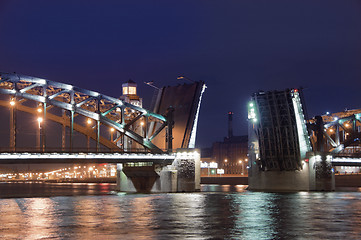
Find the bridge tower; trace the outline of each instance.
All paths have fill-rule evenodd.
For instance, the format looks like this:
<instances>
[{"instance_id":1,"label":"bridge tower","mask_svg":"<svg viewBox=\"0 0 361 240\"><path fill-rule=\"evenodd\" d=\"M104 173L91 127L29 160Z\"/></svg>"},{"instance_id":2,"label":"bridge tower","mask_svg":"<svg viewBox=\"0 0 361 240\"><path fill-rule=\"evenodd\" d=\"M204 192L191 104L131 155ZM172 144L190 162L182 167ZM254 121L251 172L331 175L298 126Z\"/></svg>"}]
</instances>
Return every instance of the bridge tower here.
<instances>
[{"instance_id":1,"label":"bridge tower","mask_svg":"<svg viewBox=\"0 0 361 240\"><path fill-rule=\"evenodd\" d=\"M287 89L283 91L258 92L253 95L248 107L249 133L249 189L254 190L288 191L311 190L334 190L334 178L331 172L331 164L326 163L331 161L327 154L312 152L311 142L308 134L300 92L296 89Z\"/></svg>"}]
</instances>

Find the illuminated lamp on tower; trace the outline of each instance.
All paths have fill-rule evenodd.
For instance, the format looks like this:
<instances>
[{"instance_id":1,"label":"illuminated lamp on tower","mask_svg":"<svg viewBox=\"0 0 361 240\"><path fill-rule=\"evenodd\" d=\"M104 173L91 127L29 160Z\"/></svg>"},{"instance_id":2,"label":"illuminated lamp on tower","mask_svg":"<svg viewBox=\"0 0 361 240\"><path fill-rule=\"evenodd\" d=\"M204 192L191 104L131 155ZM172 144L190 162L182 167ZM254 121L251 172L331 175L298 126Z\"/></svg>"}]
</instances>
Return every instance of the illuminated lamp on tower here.
<instances>
[{"instance_id":1,"label":"illuminated lamp on tower","mask_svg":"<svg viewBox=\"0 0 361 240\"><path fill-rule=\"evenodd\" d=\"M129 79L128 81L122 84L122 95L120 98L126 102L136 106L142 107L142 98L140 98L137 94L137 85L133 80Z\"/></svg>"}]
</instances>

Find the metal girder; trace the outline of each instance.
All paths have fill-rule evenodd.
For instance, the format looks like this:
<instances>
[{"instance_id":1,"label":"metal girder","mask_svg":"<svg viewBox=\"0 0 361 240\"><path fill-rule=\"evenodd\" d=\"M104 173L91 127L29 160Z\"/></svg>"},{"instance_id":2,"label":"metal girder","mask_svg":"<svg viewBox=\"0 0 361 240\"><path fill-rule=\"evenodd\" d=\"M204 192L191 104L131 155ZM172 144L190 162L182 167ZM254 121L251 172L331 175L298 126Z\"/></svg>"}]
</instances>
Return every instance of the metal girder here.
<instances>
[{"instance_id":1,"label":"metal girder","mask_svg":"<svg viewBox=\"0 0 361 240\"><path fill-rule=\"evenodd\" d=\"M130 104L119 99L104 95L97 92L84 89L67 84L51 81L45 79L9 73L0 73L0 94L10 95L15 96L19 99L24 99L31 100L36 102L43 103L45 110L47 106L54 106L71 112L71 115L78 114L94 120L113 128L120 133L132 139L150 151L150 152L159 153L163 152L160 148L154 145L151 141L154 137L160 133L164 126L167 120L164 116L150 112L140 107ZM160 126L153 131L152 135L148 138L142 136L127 127L141 118L130 114L124 114L126 108L138 113L138 116L151 116L154 122L163 122ZM118 108L122 109L122 114L117 114L116 111ZM72 132L73 128L73 122L70 127ZM47 113L46 117L52 116ZM65 94L70 96L61 96ZM115 114L110 114L112 112ZM75 129L76 124L74 124Z\"/></svg>"},{"instance_id":2,"label":"metal girder","mask_svg":"<svg viewBox=\"0 0 361 240\"><path fill-rule=\"evenodd\" d=\"M49 113L47 113L47 118L52 121L61 124L65 125L66 127L70 127L70 125L69 121L61 116L57 116L53 114ZM95 132L90 132L84 127L78 124L74 124L74 130L85 135L90 135L88 136L96 141L96 137ZM101 137L100 138L100 143L111 150L116 151L120 151L119 147L114 144L110 141L105 138ZM35 113L33 108L22 105L17 105L16 110L32 114L36 114ZM0 100L0 106L6 107L10 104L8 102Z\"/></svg>"},{"instance_id":3,"label":"metal girder","mask_svg":"<svg viewBox=\"0 0 361 240\"><path fill-rule=\"evenodd\" d=\"M325 131L324 134L323 134L334 148L337 148L337 144L335 142Z\"/></svg>"},{"instance_id":4,"label":"metal girder","mask_svg":"<svg viewBox=\"0 0 361 240\"><path fill-rule=\"evenodd\" d=\"M322 143L328 147L324 150L331 152L333 154L338 154L342 153L346 151L351 151L352 149L347 147L360 145L361 134L357 126L361 126L360 122L361 113L361 109L357 109L355 110L350 110L325 116L322 116L322 119L327 122L323 125L323 136L329 141ZM313 122L314 120L312 119L308 122ZM316 137L313 137L314 142Z\"/></svg>"}]
</instances>

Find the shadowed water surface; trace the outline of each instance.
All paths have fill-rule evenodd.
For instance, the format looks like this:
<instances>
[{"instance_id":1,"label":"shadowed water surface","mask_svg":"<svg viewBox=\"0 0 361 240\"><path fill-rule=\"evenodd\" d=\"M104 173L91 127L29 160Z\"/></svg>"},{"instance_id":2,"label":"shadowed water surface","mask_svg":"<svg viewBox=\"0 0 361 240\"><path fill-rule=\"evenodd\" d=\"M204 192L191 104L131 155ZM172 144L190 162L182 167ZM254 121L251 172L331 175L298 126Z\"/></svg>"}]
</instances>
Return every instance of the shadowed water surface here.
<instances>
[{"instance_id":1,"label":"shadowed water surface","mask_svg":"<svg viewBox=\"0 0 361 240\"><path fill-rule=\"evenodd\" d=\"M243 186L230 186L204 185L200 193L153 194L119 194L111 191L107 192L98 191L96 195L80 195L30 198L6 198L0 199L0 237L4 239L132 239L308 239L359 239L361 235L361 192L341 192L319 193L315 192L283 193L246 192Z\"/></svg>"}]
</instances>

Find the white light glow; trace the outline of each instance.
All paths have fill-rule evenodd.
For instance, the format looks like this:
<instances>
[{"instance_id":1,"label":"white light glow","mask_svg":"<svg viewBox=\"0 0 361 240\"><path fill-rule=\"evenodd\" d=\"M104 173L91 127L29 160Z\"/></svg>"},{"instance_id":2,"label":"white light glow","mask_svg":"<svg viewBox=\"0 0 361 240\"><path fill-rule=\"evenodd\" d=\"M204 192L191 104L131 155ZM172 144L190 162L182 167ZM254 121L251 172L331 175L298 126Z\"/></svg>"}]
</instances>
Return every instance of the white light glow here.
<instances>
[{"instance_id":1,"label":"white light glow","mask_svg":"<svg viewBox=\"0 0 361 240\"><path fill-rule=\"evenodd\" d=\"M224 174L224 169L217 169L217 174Z\"/></svg>"},{"instance_id":2,"label":"white light glow","mask_svg":"<svg viewBox=\"0 0 361 240\"><path fill-rule=\"evenodd\" d=\"M174 160L176 156L175 154L141 154L133 153L129 154L125 153L86 153L88 154L82 153L0 153L0 159L40 159L80 159L78 160L85 159L106 159L108 160L113 159L126 160L130 159L137 160L163 160Z\"/></svg>"},{"instance_id":3,"label":"white light glow","mask_svg":"<svg viewBox=\"0 0 361 240\"><path fill-rule=\"evenodd\" d=\"M218 163L214 162L210 162L212 163L209 163L209 167L212 168L218 168Z\"/></svg>"}]
</instances>

